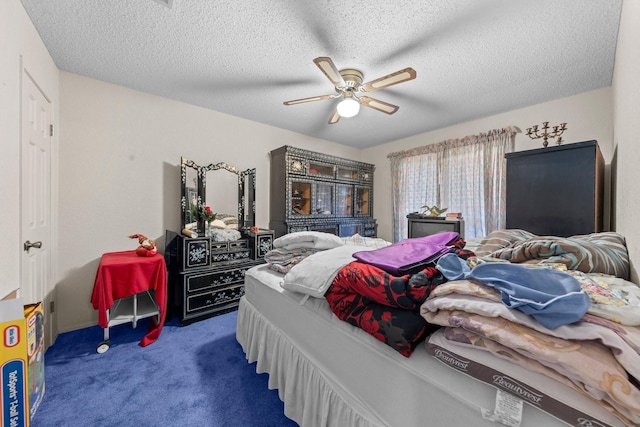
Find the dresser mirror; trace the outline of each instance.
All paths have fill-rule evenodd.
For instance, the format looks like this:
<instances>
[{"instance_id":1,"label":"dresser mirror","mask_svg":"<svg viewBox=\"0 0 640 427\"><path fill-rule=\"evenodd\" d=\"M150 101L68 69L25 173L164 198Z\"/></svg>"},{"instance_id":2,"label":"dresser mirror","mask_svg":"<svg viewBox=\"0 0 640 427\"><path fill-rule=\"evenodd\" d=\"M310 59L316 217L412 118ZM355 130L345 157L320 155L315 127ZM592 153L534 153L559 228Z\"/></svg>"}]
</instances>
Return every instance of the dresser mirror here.
<instances>
[{"instance_id":1,"label":"dresser mirror","mask_svg":"<svg viewBox=\"0 0 640 427\"><path fill-rule=\"evenodd\" d=\"M205 236L205 220L195 217L194 213L197 207L209 206L212 212L216 213L216 219L223 222L228 227L240 230L246 227L252 227L255 223L255 169L242 170L223 162L201 166L183 157L181 161L182 172L181 176L182 184L181 207L182 228L195 230L201 235Z\"/></svg>"},{"instance_id":2,"label":"dresser mirror","mask_svg":"<svg viewBox=\"0 0 640 427\"><path fill-rule=\"evenodd\" d=\"M201 177L203 193L203 203L209 206L213 212L217 214L216 218L224 222L228 226L235 226L234 222L228 218L232 217L236 218L237 229L253 226L255 221L255 168L242 171L224 162L210 164L201 168ZM233 191L234 186L237 191Z\"/></svg>"}]
</instances>

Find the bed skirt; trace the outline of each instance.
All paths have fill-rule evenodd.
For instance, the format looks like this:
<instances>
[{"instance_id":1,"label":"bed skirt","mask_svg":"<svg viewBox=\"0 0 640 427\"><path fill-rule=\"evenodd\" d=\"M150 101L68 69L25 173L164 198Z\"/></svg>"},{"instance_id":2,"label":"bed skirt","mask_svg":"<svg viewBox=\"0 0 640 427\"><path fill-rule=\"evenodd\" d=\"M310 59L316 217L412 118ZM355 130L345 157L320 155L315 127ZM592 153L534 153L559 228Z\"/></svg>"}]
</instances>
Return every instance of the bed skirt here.
<instances>
[{"instance_id":1,"label":"bed skirt","mask_svg":"<svg viewBox=\"0 0 640 427\"><path fill-rule=\"evenodd\" d=\"M250 363L257 362L256 372L269 374L268 388L278 390L279 397L284 403L285 415L304 427L346 426L355 427L383 426L381 422L365 418L355 410L352 403L347 403L331 383L314 364L301 353L278 328L274 326L254 308L252 304L243 297L240 301L238 312L238 326L236 330L236 338L241 345Z\"/></svg>"},{"instance_id":2,"label":"bed skirt","mask_svg":"<svg viewBox=\"0 0 640 427\"><path fill-rule=\"evenodd\" d=\"M496 406L496 388L448 367L427 353L423 344L408 358L402 356L392 348L383 344L365 331L340 320L332 313L326 300L313 298L305 299L304 295L284 290L279 286L283 277L264 266L252 267L245 275L245 294L240 300L236 332L236 339L241 345L249 362L257 362L256 372L269 374L268 388L277 389L284 406L285 415L305 427L435 426L454 426L495 427L496 423L481 414ZM560 426L567 424L528 404L524 404L521 427Z\"/></svg>"}]
</instances>

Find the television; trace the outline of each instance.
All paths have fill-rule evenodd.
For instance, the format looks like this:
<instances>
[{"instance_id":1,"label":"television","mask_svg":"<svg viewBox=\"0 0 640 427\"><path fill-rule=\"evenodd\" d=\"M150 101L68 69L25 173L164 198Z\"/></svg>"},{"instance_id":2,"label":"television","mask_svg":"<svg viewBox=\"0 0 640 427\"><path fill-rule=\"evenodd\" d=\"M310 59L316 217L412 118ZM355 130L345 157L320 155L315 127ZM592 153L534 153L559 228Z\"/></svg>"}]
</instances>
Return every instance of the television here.
<instances>
[{"instance_id":1,"label":"television","mask_svg":"<svg viewBox=\"0 0 640 427\"><path fill-rule=\"evenodd\" d=\"M458 232L461 238L464 238L464 220L451 220L431 218L408 218L408 237L411 238L422 237L446 231L451 231Z\"/></svg>"}]
</instances>

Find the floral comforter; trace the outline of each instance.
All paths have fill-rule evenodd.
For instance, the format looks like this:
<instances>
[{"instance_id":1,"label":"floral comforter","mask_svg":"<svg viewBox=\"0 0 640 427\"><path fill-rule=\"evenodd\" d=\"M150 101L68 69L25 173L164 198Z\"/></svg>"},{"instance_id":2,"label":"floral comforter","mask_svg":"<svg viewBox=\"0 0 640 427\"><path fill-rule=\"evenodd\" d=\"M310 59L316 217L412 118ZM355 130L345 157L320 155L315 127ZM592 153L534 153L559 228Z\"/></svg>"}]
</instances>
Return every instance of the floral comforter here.
<instances>
[{"instance_id":1,"label":"floral comforter","mask_svg":"<svg viewBox=\"0 0 640 427\"><path fill-rule=\"evenodd\" d=\"M640 330L636 327L619 325L608 320L587 314L581 321L551 330L542 326L530 316L502 305L499 292L478 282L466 280L457 280L444 283L433 290L421 308L421 314L430 323L448 327L444 334L449 340L489 351L494 355L564 382L609 410L627 425L640 425Z\"/></svg>"}]
</instances>

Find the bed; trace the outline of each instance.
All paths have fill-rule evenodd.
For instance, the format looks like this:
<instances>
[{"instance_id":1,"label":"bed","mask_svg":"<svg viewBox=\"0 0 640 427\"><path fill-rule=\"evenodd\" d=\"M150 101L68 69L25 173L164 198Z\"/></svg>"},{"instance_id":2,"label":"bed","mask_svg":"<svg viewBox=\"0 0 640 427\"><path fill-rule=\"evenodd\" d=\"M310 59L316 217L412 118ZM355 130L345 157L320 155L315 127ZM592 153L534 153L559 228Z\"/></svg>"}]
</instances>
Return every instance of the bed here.
<instances>
[{"instance_id":1,"label":"bed","mask_svg":"<svg viewBox=\"0 0 640 427\"><path fill-rule=\"evenodd\" d=\"M237 339L242 346L249 362L257 362L257 372L269 372L269 388L277 388L287 416L303 426L416 426L420 425L495 426L497 421L507 424L519 419L522 426L600 425L621 426L628 425L604 406L594 404L593 400L559 378L554 378L470 345L459 345L443 336L445 328L441 328L415 349L409 357L403 356L362 329L338 319L326 299L283 288L285 274L272 270L265 264L250 269L245 276L245 293L239 304ZM364 251L374 249L363 241L354 244ZM511 398L515 393L526 403L519 408L520 400ZM297 263L301 268L310 257L306 257ZM493 382L497 378L504 378L500 383Z\"/></svg>"}]
</instances>

